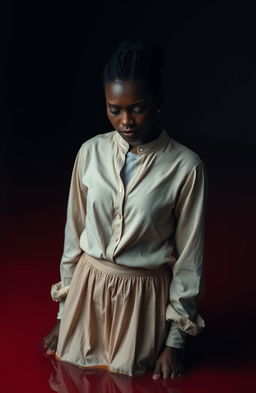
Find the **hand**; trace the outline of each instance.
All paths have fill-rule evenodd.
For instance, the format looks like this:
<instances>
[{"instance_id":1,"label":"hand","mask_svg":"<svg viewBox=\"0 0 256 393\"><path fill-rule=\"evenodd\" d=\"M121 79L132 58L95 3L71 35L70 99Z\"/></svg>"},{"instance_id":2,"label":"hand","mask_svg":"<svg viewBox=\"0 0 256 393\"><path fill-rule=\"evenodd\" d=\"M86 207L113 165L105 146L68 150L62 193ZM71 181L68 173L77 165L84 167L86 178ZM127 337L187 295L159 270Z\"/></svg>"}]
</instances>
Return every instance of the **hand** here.
<instances>
[{"instance_id":1,"label":"hand","mask_svg":"<svg viewBox=\"0 0 256 393\"><path fill-rule=\"evenodd\" d=\"M56 324L55 325L50 331L43 339L42 346L43 344L43 348L47 350L46 353L50 355L54 353L56 351L58 340L60 324L60 320L57 320Z\"/></svg>"},{"instance_id":2,"label":"hand","mask_svg":"<svg viewBox=\"0 0 256 393\"><path fill-rule=\"evenodd\" d=\"M155 367L153 374L153 379L158 379L162 372L164 380L165 379L170 377L173 378L183 375L184 373L183 355L183 351L182 349L178 349L173 347L165 346L164 350L162 352L158 358Z\"/></svg>"}]
</instances>

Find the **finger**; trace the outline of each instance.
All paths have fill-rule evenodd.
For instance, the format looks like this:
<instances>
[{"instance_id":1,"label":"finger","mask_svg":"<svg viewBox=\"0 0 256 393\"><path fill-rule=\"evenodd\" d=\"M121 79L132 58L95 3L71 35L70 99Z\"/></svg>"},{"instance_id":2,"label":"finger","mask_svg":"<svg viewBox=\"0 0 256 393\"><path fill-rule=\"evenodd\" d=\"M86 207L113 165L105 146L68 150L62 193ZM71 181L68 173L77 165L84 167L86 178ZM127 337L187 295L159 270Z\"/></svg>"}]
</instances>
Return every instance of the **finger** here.
<instances>
[{"instance_id":1,"label":"finger","mask_svg":"<svg viewBox=\"0 0 256 393\"><path fill-rule=\"evenodd\" d=\"M172 379L176 377L177 377L178 372L176 368L172 370L171 377Z\"/></svg>"},{"instance_id":2,"label":"finger","mask_svg":"<svg viewBox=\"0 0 256 393\"><path fill-rule=\"evenodd\" d=\"M178 364L176 368L177 370L177 375L183 375L184 373L184 366L183 362L182 362Z\"/></svg>"},{"instance_id":3,"label":"finger","mask_svg":"<svg viewBox=\"0 0 256 393\"><path fill-rule=\"evenodd\" d=\"M56 349L57 345L57 337L53 337L51 342L47 350L47 353L50 354L54 353Z\"/></svg>"},{"instance_id":4,"label":"finger","mask_svg":"<svg viewBox=\"0 0 256 393\"><path fill-rule=\"evenodd\" d=\"M58 339L59 338L55 336L52 341L50 348L54 351L56 350Z\"/></svg>"},{"instance_id":5,"label":"finger","mask_svg":"<svg viewBox=\"0 0 256 393\"><path fill-rule=\"evenodd\" d=\"M42 341L42 344L44 348L48 347L50 343L50 339L48 337L44 337Z\"/></svg>"},{"instance_id":6,"label":"finger","mask_svg":"<svg viewBox=\"0 0 256 393\"><path fill-rule=\"evenodd\" d=\"M177 377L181 377L184 373L184 371L180 370L177 372Z\"/></svg>"},{"instance_id":7,"label":"finger","mask_svg":"<svg viewBox=\"0 0 256 393\"><path fill-rule=\"evenodd\" d=\"M165 367L163 370L163 378L165 379L169 378L171 373L171 369Z\"/></svg>"},{"instance_id":8,"label":"finger","mask_svg":"<svg viewBox=\"0 0 256 393\"><path fill-rule=\"evenodd\" d=\"M178 375L181 376L185 373L184 367L182 366L181 366L178 372Z\"/></svg>"},{"instance_id":9,"label":"finger","mask_svg":"<svg viewBox=\"0 0 256 393\"><path fill-rule=\"evenodd\" d=\"M160 376L160 372L161 374L160 370L161 366L160 363L156 363L155 370L154 368L153 375L153 379L158 379Z\"/></svg>"}]
</instances>

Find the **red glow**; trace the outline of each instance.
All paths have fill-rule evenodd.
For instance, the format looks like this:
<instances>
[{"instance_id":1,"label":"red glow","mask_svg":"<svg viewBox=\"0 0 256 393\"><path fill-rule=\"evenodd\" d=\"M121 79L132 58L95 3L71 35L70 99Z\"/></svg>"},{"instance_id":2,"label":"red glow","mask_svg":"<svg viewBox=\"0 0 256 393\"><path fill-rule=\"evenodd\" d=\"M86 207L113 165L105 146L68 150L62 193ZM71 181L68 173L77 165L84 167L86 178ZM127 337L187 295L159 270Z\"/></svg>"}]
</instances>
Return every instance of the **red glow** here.
<instances>
[{"instance_id":1,"label":"red glow","mask_svg":"<svg viewBox=\"0 0 256 393\"><path fill-rule=\"evenodd\" d=\"M253 356L255 352L255 319L252 312L256 291L254 279L256 273L254 251L254 222L253 209L254 199L252 195L227 197L223 196L222 201L210 199L207 222L206 257L206 293L199 311L206 321L205 331L188 341L186 361L186 374L178 379L153 381L151 372L143 376L134 377L112 374L102 370L86 370L56 361L53 356L45 356L41 347L41 340L54 324L58 306L50 300L50 285L59 279L59 260L61 252L64 217L63 211L55 211L50 204L44 204L39 216L37 206L30 204L26 210L13 211L12 217L8 216L8 223L5 227L6 242L2 253L3 261L1 269L1 314L2 318L1 325L1 393L30 392L44 393L56 391L62 392L103 393L146 393L155 392L182 393L251 392L254 385L255 360Z\"/></svg>"}]
</instances>

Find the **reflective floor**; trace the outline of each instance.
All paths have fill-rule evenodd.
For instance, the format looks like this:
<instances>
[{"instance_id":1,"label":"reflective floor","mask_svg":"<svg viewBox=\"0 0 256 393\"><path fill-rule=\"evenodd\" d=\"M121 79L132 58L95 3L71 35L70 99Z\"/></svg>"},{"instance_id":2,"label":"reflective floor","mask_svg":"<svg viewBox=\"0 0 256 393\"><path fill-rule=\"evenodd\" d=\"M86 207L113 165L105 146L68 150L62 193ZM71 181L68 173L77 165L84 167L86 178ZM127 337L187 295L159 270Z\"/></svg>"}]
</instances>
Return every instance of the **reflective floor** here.
<instances>
[{"instance_id":1,"label":"reflective floor","mask_svg":"<svg viewBox=\"0 0 256 393\"><path fill-rule=\"evenodd\" d=\"M151 372L143 376L131 377L110 373L100 370L87 370L62 362L57 362L53 356L45 356L41 346L41 341L54 324L57 311L57 304L52 302L50 296L50 285L59 279L59 258L62 251L63 231L65 217L54 210L55 203L42 205L39 215L37 206L30 204L27 210L18 209L11 211L5 233L6 237L2 254L4 259L1 265L1 376L1 393L28 392L46 393L50 392L113 393L163 392L176 393L219 393L226 392L239 393L255 391L255 373L256 369L255 350L255 301L256 295L255 277L254 228L255 216L252 208L254 201L254 196L227 195L226 198L210 200L207 228L207 242L206 293L199 310L206 321L206 328L200 335L189 340L186 349L186 374L178 379L153 381Z\"/></svg>"},{"instance_id":2,"label":"reflective floor","mask_svg":"<svg viewBox=\"0 0 256 393\"><path fill-rule=\"evenodd\" d=\"M53 369L49 378L49 385L53 391L60 392L76 393L81 392L85 393L89 392L124 393L168 393L172 393L193 392L197 393L210 392L240 392L247 388L249 389L253 387L253 381L252 377L253 369L252 365L248 364L240 365L219 365L215 363L210 363L192 368L188 374L177 380L164 380L152 381L151 375L147 375L138 377L128 377L102 371L85 371L77 367L64 362L55 361L51 359Z\"/></svg>"}]
</instances>

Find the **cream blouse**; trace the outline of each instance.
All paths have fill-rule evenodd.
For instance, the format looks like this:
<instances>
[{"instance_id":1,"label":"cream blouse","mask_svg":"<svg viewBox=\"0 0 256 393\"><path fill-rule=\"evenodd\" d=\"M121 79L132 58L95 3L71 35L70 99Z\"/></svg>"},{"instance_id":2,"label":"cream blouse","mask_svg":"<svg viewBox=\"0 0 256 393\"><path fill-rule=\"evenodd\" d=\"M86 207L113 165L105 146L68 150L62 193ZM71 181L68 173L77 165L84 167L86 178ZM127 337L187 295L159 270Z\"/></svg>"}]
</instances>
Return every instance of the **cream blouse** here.
<instances>
[{"instance_id":1,"label":"cream blouse","mask_svg":"<svg viewBox=\"0 0 256 393\"><path fill-rule=\"evenodd\" d=\"M137 146L138 157L135 163L132 175L125 188L120 174L124 165L129 145L116 130L106 133L97 135L84 142L77 153L73 169L68 202L63 253L60 264L61 282L52 285L51 292L52 299L60 302L57 318L61 319L65 299L76 264L84 251L90 255L126 266L155 269L166 262L171 266L173 275L170 287L170 301L166 311L166 320L171 321L169 334L166 339L166 345L182 349L187 334L195 335L201 331L205 324L197 311L197 305L203 289L204 281L205 221L208 186L205 164L196 153L170 136L163 129L159 136L151 142Z\"/></svg>"}]
</instances>

